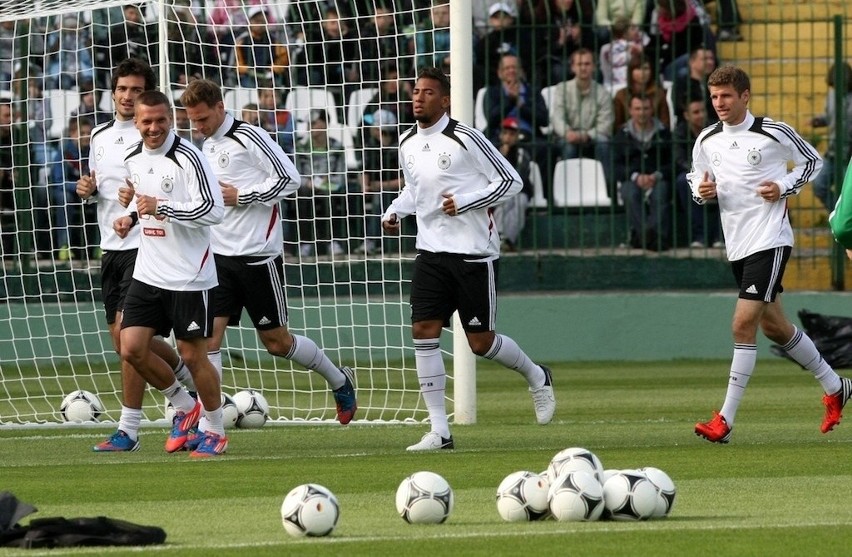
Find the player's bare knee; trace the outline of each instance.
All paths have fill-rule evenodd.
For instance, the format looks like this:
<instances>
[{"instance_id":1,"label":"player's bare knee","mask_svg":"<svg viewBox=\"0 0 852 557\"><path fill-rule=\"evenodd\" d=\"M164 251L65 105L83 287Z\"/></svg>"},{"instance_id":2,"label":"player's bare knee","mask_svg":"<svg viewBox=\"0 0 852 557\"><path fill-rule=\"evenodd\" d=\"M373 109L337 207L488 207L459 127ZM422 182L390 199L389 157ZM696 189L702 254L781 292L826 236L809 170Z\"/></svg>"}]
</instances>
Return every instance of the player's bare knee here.
<instances>
[{"instance_id":1,"label":"player's bare knee","mask_svg":"<svg viewBox=\"0 0 852 557\"><path fill-rule=\"evenodd\" d=\"M267 334L261 335L261 339L269 354L280 357L284 357L289 353L292 348L293 342L293 337L287 330L283 330L274 334Z\"/></svg>"}]
</instances>

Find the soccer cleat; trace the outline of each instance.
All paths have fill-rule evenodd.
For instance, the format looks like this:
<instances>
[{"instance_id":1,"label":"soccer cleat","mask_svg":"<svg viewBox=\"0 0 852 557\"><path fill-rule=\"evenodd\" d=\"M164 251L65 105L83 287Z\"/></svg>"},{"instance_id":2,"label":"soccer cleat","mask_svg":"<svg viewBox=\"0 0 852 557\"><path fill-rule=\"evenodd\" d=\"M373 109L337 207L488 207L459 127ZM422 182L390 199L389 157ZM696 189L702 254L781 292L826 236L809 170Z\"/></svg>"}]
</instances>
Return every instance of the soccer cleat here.
<instances>
[{"instance_id":1,"label":"soccer cleat","mask_svg":"<svg viewBox=\"0 0 852 557\"><path fill-rule=\"evenodd\" d=\"M228 444L228 438L222 434L221 436L211 432L206 432L201 434L202 440L195 450L190 453L190 458L207 458L221 455L226 451Z\"/></svg>"},{"instance_id":2,"label":"soccer cleat","mask_svg":"<svg viewBox=\"0 0 852 557\"><path fill-rule=\"evenodd\" d=\"M199 431L197 427L193 427L195 428L191 428L187 434L187 439L183 447L183 450L192 451L196 450L201 443L204 437L204 432Z\"/></svg>"},{"instance_id":3,"label":"soccer cleat","mask_svg":"<svg viewBox=\"0 0 852 557\"><path fill-rule=\"evenodd\" d=\"M545 366L540 366L545 375L545 382L543 386L536 389L530 389L534 405L537 422L543 426L551 422L556 406L552 382L552 374L549 368Z\"/></svg>"},{"instance_id":4,"label":"soccer cleat","mask_svg":"<svg viewBox=\"0 0 852 557\"><path fill-rule=\"evenodd\" d=\"M123 430L118 430L106 440L92 447L94 452L128 452L137 451L141 445L138 440L132 440Z\"/></svg>"},{"instance_id":5,"label":"soccer cleat","mask_svg":"<svg viewBox=\"0 0 852 557\"><path fill-rule=\"evenodd\" d=\"M436 432L430 431L423 436L420 442L414 445L409 446L406 450L412 452L442 450L450 450L454 449L454 444L452 436L448 438L444 438Z\"/></svg>"},{"instance_id":6,"label":"soccer cleat","mask_svg":"<svg viewBox=\"0 0 852 557\"><path fill-rule=\"evenodd\" d=\"M188 412L176 412L173 422L173 426L169 436L165 444L165 451L171 453L183 449L188 437L190 431L197 426L200 419L202 408L202 404L197 401L192 411Z\"/></svg>"},{"instance_id":7,"label":"soccer cleat","mask_svg":"<svg viewBox=\"0 0 852 557\"><path fill-rule=\"evenodd\" d=\"M823 403L825 407L825 415L821 427L821 433L827 433L840 423L844 406L852 396L852 380L845 378L841 378L841 389L837 392L831 395L823 395Z\"/></svg>"},{"instance_id":8,"label":"soccer cleat","mask_svg":"<svg viewBox=\"0 0 852 557\"><path fill-rule=\"evenodd\" d=\"M695 434L709 441L724 444L728 443L731 437L732 427L728 425L724 417L719 413L714 411L712 420L705 422L700 422L695 425Z\"/></svg>"},{"instance_id":9,"label":"soccer cleat","mask_svg":"<svg viewBox=\"0 0 852 557\"><path fill-rule=\"evenodd\" d=\"M348 424L353 418L357 409L357 403L355 390L353 384L353 370L345 366L339 369L345 376L345 382L343 386L333 392L336 403L337 414L337 418L340 423L344 425Z\"/></svg>"}]
</instances>

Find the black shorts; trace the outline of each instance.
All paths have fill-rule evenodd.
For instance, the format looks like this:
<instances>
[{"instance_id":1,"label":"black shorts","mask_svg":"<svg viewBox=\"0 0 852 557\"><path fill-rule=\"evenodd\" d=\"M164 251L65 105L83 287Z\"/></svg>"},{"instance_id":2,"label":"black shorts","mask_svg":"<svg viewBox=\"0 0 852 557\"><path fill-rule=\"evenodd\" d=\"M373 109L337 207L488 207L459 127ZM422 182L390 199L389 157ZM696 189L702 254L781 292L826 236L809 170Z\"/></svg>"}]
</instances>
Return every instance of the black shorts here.
<instances>
[{"instance_id":1,"label":"black shorts","mask_svg":"<svg viewBox=\"0 0 852 557\"><path fill-rule=\"evenodd\" d=\"M217 317L229 316L229 325L239 325L242 309L246 308L256 330L267 330L286 325L288 320L283 267L283 256L278 256L273 259L266 257L248 257L215 255L215 259L219 284L214 290L213 314Z\"/></svg>"},{"instance_id":2,"label":"black shorts","mask_svg":"<svg viewBox=\"0 0 852 557\"><path fill-rule=\"evenodd\" d=\"M134 279L131 283L126 295L122 318L121 329L137 326L155 329L155 333L167 338L173 329L176 339L208 338L212 335L213 323L212 300L214 296L213 289L198 291L173 291L152 286Z\"/></svg>"},{"instance_id":3,"label":"black shorts","mask_svg":"<svg viewBox=\"0 0 852 557\"><path fill-rule=\"evenodd\" d=\"M752 254L742 259L732 262L732 271L740 289L739 298L749 300L762 301L767 303L774 302L777 294L783 292L782 280L788 260L793 249L789 246L783 246Z\"/></svg>"},{"instance_id":4,"label":"black shorts","mask_svg":"<svg viewBox=\"0 0 852 557\"><path fill-rule=\"evenodd\" d=\"M138 249L118 251L108 251L103 253L101 268L101 288L103 302L107 323L111 325L116 322L116 315L123 307L126 294L132 280Z\"/></svg>"},{"instance_id":5,"label":"black shorts","mask_svg":"<svg viewBox=\"0 0 852 557\"><path fill-rule=\"evenodd\" d=\"M494 330L496 319L495 258L490 256L468 256L459 254L439 253L420 251L415 259L411 287L410 299L413 323L432 320L440 320L448 327L453 311L458 311L462 326L466 332L484 332Z\"/></svg>"}]
</instances>

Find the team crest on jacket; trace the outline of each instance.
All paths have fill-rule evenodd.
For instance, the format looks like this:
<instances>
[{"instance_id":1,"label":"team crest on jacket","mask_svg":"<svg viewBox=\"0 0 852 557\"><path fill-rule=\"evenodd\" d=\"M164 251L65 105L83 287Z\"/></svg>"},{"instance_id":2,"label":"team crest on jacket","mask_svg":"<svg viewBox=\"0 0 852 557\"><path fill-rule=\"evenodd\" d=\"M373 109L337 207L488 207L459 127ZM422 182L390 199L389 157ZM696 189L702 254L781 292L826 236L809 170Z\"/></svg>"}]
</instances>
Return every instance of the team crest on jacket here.
<instances>
[{"instance_id":1,"label":"team crest on jacket","mask_svg":"<svg viewBox=\"0 0 852 557\"><path fill-rule=\"evenodd\" d=\"M711 154L711 161L714 166L720 166L722 161L721 162L721 157L720 153L716 152Z\"/></svg>"},{"instance_id":2,"label":"team crest on jacket","mask_svg":"<svg viewBox=\"0 0 852 557\"><path fill-rule=\"evenodd\" d=\"M98 148L96 152L96 160L99 161L103 158L104 153L104 149L102 146Z\"/></svg>"},{"instance_id":3,"label":"team crest on jacket","mask_svg":"<svg viewBox=\"0 0 852 557\"><path fill-rule=\"evenodd\" d=\"M411 155L409 155L406 160L406 167L410 170L414 167L415 163L415 158Z\"/></svg>"},{"instance_id":4,"label":"team crest on jacket","mask_svg":"<svg viewBox=\"0 0 852 557\"><path fill-rule=\"evenodd\" d=\"M224 152L223 152L217 157L217 162L220 168L225 168L228 166L230 161L228 153Z\"/></svg>"},{"instance_id":5,"label":"team crest on jacket","mask_svg":"<svg viewBox=\"0 0 852 557\"><path fill-rule=\"evenodd\" d=\"M440 155L437 162L438 166L442 170L447 170L451 165L451 157L445 153Z\"/></svg>"},{"instance_id":6,"label":"team crest on jacket","mask_svg":"<svg viewBox=\"0 0 852 557\"><path fill-rule=\"evenodd\" d=\"M747 155L747 161L751 166L756 166L761 163L762 158L761 154L759 150L755 149L756 150L750 150Z\"/></svg>"},{"instance_id":7,"label":"team crest on jacket","mask_svg":"<svg viewBox=\"0 0 852 557\"><path fill-rule=\"evenodd\" d=\"M165 176L161 183L161 189L166 193L171 193L174 188L174 181L171 177Z\"/></svg>"}]
</instances>

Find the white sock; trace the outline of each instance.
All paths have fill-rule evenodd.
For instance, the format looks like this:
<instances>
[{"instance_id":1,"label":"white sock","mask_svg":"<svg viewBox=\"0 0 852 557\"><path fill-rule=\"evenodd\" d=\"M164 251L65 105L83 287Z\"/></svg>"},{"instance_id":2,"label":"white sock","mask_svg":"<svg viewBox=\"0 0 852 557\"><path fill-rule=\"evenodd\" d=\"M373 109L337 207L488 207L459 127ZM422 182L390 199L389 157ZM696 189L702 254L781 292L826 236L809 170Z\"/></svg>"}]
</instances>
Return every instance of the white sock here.
<instances>
[{"instance_id":1,"label":"white sock","mask_svg":"<svg viewBox=\"0 0 852 557\"><path fill-rule=\"evenodd\" d=\"M488 352L484 355L485 358L490 359L518 372L525 377L530 387L534 389L542 387L546 381L546 377L542 368L536 364L526 355L515 341L509 337L501 334L496 334L492 345Z\"/></svg>"},{"instance_id":2,"label":"white sock","mask_svg":"<svg viewBox=\"0 0 852 557\"><path fill-rule=\"evenodd\" d=\"M782 347L796 362L806 369L812 372L814 376L821 384L825 394L834 394L842 388L841 379L829 364L825 361L808 335L796 328L793 337Z\"/></svg>"},{"instance_id":3,"label":"white sock","mask_svg":"<svg viewBox=\"0 0 852 557\"><path fill-rule=\"evenodd\" d=\"M342 371L330 360L314 341L304 336L292 334L292 347L286 358L297 363L310 370L316 371L325 379L332 390L336 390L343 386L346 378Z\"/></svg>"},{"instance_id":4,"label":"white sock","mask_svg":"<svg viewBox=\"0 0 852 557\"><path fill-rule=\"evenodd\" d=\"M422 396L428 410L431 427L431 431L436 432L444 438L449 438L450 434L445 403L446 377L445 367L439 345L439 338L433 339L414 339L416 368Z\"/></svg>"},{"instance_id":5,"label":"white sock","mask_svg":"<svg viewBox=\"0 0 852 557\"><path fill-rule=\"evenodd\" d=\"M129 438L135 441L138 439L138 431L141 424L142 414L142 410L127 407L122 405L121 415L119 420L118 429L125 432Z\"/></svg>"},{"instance_id":6,"label":"white sock","mask_svg":"<svg viewBox=\"0 0 852 557\"><path fill-rule=\"evenodd\" d=\"M755 366L757 357L757 348L755 344L738 344L734 345L734 351L725 402L720 412L729 426L733 425L737 410Z\"/></svg>"},{"instance_id":7,"label":"white sock","mask_svg":"<svg viewBox=\"0 0 852 557\"><path fill-rule=\"evenodd\" d=\"M185 386L188 391L193 392L197 391L193 378L189 369L185 364L181 358L173 371L178 381Z\"/></svg>"},{"instance_id":8,"label":"white sock","mask_svg":"<svg viewBox=\"0 0 852 557\"><path fill-rule=\"evenodd\" d=\"M215 369L221 384L223 372L221 349L207 354L209 360ZM208 431L209 423L206 413L203 412L197 428L198 432L201 433Z\"/></svg>"},{"instance_id":9,"label":"white sock","mask_svg":"<svg viewBox=\"0 0 852 557\"><path fill-rule=\"evenodd\" d=\"M176 411L189 412L194 409L196 402L180 384L176 379L173 384L169 387L160 391L172 404Z\"/></svg>"},{"instance_id":10,"label":"white sock","mask_svg":"<svg viewBox=\"0 0 852 557\"><path fill-rule=\"evenodd\" d=\"M207 421L207 426L204 431L216 434L222 436L226 435L225 434L223 423L223 411L221 405L218 409L211 411L204 410L203 417Z\"/></svg>"}]
</instances>

